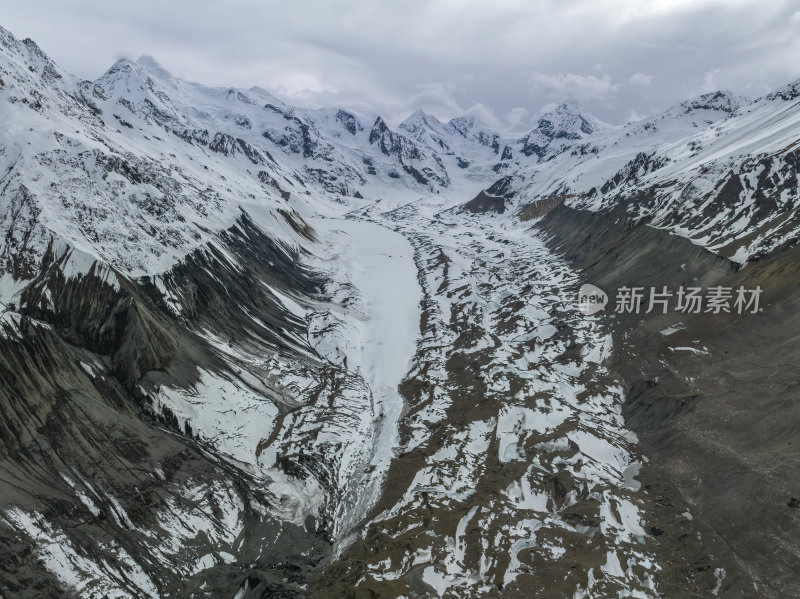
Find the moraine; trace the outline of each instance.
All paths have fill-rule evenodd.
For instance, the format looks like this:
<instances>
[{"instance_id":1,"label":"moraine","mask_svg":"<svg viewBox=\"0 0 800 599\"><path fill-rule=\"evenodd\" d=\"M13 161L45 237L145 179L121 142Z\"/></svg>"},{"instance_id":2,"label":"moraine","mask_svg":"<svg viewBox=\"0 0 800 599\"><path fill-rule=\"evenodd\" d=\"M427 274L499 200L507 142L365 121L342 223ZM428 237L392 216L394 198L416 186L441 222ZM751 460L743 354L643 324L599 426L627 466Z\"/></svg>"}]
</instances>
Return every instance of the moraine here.
<instances>
[{"instance_id":1,"label":"moraine","mask_svg":"<svg viewBox=\"0 0 800 599\"><path fill-rule=\"evenodd\" d=\"M533 592L556 592L561 596L607 596L656 597L654 547L642 527L643 506L652 500L629 483L630 469L641 462L634 434L625 427L621 414L623 392L619 382L603 365L611 350L611 336L599 318L585 318L576 309L573 296L582 281L568 265L552 253L529 227L444 209L442 200L428 198L382 214L380 203L358 211L359 217L392 226L412 242L424 292L422 330L413 368L401 387L407 404L401 424L402 451L390 468L383 497L360 537L332 569L341 584L382 596L480 597L498 588L511 597ZM574 570L576 559L591 566Z\"/></svg>"}]
</instances>

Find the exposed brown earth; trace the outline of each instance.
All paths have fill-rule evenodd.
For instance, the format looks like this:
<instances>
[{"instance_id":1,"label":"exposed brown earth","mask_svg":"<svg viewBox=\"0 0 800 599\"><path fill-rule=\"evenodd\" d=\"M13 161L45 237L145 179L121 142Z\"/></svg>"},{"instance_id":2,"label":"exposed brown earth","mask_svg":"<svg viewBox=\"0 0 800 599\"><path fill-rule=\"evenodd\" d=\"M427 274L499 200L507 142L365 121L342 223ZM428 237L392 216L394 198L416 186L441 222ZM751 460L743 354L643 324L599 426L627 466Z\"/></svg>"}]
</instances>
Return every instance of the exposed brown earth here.
<instances>
[{"instance_id":1,"label":"exposed brown earth","mask_svg":"<svg viewBox=\"0 0 800 599\"><path fill-rule=\"evenodd\" d=\"M800 522L798 470L800 463L800 406L796 365L800 352L797 323L800 276L797 247L778 252L742 268L693 244L688 240L641 224L633 225L617 214L594 214L560 206L535 226L551 235L551 244L585 272L586 280L611 293L622 285L677 289L681 285L707 288L715 285L763 289L761 314L693 314L607 315L615 330L614 369L623 377L627 391L626 420L639 434L643 451L650 459L640 476L645 488L660 498L652 515L660 533L657 541L674 566L658 574L659 588L668 597L698 597L686 588L686 580L710 567L706 560L712 555L724 563L725 576L718 594L723 597L794 597L800 587ZM682 515L688 509L701 536L692 536ZM666 336L659 332L680 322L683 329Z\"/></svg>"}]
</instances>

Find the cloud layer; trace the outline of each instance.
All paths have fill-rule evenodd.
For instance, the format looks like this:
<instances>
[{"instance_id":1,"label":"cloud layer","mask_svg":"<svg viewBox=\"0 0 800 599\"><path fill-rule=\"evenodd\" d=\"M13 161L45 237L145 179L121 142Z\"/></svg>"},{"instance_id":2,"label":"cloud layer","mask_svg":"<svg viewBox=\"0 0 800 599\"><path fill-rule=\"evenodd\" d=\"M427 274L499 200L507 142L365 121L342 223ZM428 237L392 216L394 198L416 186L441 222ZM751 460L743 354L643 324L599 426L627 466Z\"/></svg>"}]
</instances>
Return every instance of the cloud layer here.
<instances>
[{"instance_id":1,"label":"cloud layer","mask_svg":"<svg viewBox=\"0 0 800 599\"><path fill-rule=\"evenodd\" d=\"M31 0L4 7L0 23L19 37L31 37L62 66L83 78L96 78L118 58L150 54L176 75L210 84L263 87L293 103L310 106L339 104L383 115L395 123L419 106L443 119L469 112L499 127L523 128L545 105L572 97L605 121L621 123L631 116L651 113L691 95L722 88L755 97L800 76L800 13L792 0L761 2L749 0L580 0L558 1L501 0L491 3L468 0L412 0L402 3L308 0L292 4L268 0L219 0L213 4L182 0L114 3L91 0Z\"/></svg>"}]
</instances>

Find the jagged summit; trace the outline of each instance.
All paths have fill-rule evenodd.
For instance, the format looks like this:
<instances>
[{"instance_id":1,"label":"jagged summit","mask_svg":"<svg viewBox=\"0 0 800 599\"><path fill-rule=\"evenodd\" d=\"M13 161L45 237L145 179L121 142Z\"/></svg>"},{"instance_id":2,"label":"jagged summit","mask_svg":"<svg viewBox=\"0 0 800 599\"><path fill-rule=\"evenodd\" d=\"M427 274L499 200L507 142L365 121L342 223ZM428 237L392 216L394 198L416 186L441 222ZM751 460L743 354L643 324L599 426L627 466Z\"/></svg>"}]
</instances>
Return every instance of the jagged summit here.
<instances>
[{"instance_id":1,"label":"jagged summit","mask_svg":"<svg viewBox=\"0 0 800 599\"><path fill-rule=\"evenodd\" d=\"M143 55L135 61L125 57L119 59L94 82L102 86L110 93L114 95L120 94L124 95L130 94L135 90L153 93L165 100L164 95L180 93L180 90L188 84L174 76L151 56ZM132 102L136 99L128 97Z\"/></svg>"},{"instance_id":2,"label":"jagged summit","mask_svg":"<svg viewBox=\"0 0 800 599\"><path fill-rule=\"evenodd\" d=\"M462 135L466 137L468 133L477 128L481 127L482 125L475 117L468 115L464 115L466 116L454 117L447 123L454 128Z\"/></svg>"},{"instance_id":3,"label":"jagged summit","mask_svg":"<svg viewBox=\"0 0 800 599\"><path fill-rule=\"evenodd\" d=\"M628 136L651 136L658 131L671 137L677 137L682 134L687 135L694 131L711 123L721 121L734 115L743 108L752 104L752 100L744 96L723 90L703 94L681 101L668 108L664 111L637 121L630 122L622 129Z\"/></svg>"},{"instance_id":4,"label":"jagged summit","mask_svg":"<svg viewBox=\"0 0 800 599\"><path fill-rule=\"evenodd\" d=\"M588 138L604 127L603 123L597 118L582 110L576 101L569 100L542 114L538 120L536 127L526 136L518 141L522 146L521 151L525 156L536 156L540 161L561 151L569 144L576 141Z\"/></svg>"},{"instance_id":5,"label":"jagged summit","mask_svg":"<svg viewBox=\"0 0 800 599\"><path fill-rule=\"evenodd\" d=\"M724 113L731 114L735 112L743 106L752 103L751 99L745 96L739 95L727 90L720 90L714 92L706 93L691 99L685 100L678 104L678 107L686 112L701 110L712 111L718 111Z\"/></svg>"},{"instance_id":6,"label":"jagged summit","mask_svg":"<svg viewBox=\"0 0 800 599\"><path fill-rule=\"evenodd\" d=\"M129 72L133 72L140 75L144 72L137 63L126 57L120 57L98 78L101 79L110 76L119 76L120 73Z\"/></svg>"},{"instance_id":7,"label":"jagged summit","mask_svg":"<svg viewBox=\"0 0 800 599\"><path fill-rule=\"evenodd\" d=\"M154 85L146 67L123 56L113 63L111 67L94 82L104 87L108 93L129 94L136 90L152 89Z\"/></svg>"},{"instance_id":8,"label":"jagged summit","mask_svg":"<svg viewBox=\"0 0 800 599\"><path fill-rule=\"evenodd\" d=\"M536 130L552 139L576 139L583 138L592 134L600 127L600 121L582 109L576 100L570 99L560 104L542 115L537 122Z\"/></svg>"},{"instance_id":9,"label":"jagged summit","mask_svg":"<svg viewBox=\"0 0 800 599\"><path fill-rule=\"evenodd\" d=\"M73 79L67 76L34 41L29 38L20 41L8 30L0 28L0 49L8 60L16 63L17 67L27 68L29 72L37 75L40 79L39 83L43 83L48 86L52 86L57 80ZM20 74L19 78L21 82L24 77Z\"/></svg>"},{"instance_id":10,"label":"jagged summit","mask_svg":"<svg viewBox=\"0 0 800 599\"><path fill-rule=\"evenodd\" d=\"M151 77L167 82L171 82L175 79L171 73L167 70L154 58L148 55L143 55L134 61L127 57L121 57L114 62L97 80L107 80L133 75L144 80Z\"/></svg>"},{"instance_id":11,"label":"jagged summit","mask_svg":"<svg viewBox=\"0 0 800 599\"><path fill-rule=\"evenodd\" d=\"M768 101L792 101L800 97L800 78L796 80L780 87L763 98Z\"/></svg>"},{"instance_id":12,"label":"jagged summit","mask_svg":"<svg viewBox=\"0 0 800 599\"><path fill-rule=\"evenodd\" d=\"M418 108L397 127L413 134L418 132L425 127L438 133L443 132L444 126L437 118L427 113Z\"/></svg>"},{"instance_id":13,"label":"jagged summit","mask_svg":"<svg viewBox=\"0 0 800 599\"><path fill-rule=\"evenodd\" d=\"M16 37L8 30L0 25L0 43L4 45L8 45L16 41Z\"/></svg>"}]
</instances>

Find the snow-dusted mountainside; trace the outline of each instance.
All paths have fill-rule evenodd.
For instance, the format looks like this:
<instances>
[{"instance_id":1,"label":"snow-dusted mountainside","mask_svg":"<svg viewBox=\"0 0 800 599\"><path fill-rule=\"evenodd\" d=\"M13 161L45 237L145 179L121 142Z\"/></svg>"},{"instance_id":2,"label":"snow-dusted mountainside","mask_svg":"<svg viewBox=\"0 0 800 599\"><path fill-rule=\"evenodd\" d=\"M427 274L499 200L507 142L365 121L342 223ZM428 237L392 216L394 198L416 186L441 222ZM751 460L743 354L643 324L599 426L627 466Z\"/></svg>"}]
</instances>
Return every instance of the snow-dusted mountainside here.
<instances>
[{"instance_id":1,"label":"snow-dusted mountainside","mask_svg":"<svg viewBox=\"0 0 800 599\"><path fill-rule=\"evenodd\" d=\"M777 248L793 245L800 233L796 216L798 141L799 123L797 81L753 102L725 91L708 94L681 103L656 116L620 127L582 129L577 133L578 118L568 121L576 132L536 163L524 166L486 190L487 195L518 198L518 208L534 201L561 198L567 205L585 210L605 212L621 208L632 218L677 233L740 264L764 255Z\"/></svg>"},{"instance_id":2,"label":"snow-dusted mountainside","mask_svg":"<svg viewBox=\"0 0 800 599\"><path fill-rule=\"evenodd\" d=\"M0 597L531 597L659 597L678 589L698 597L763 582L728 554L734 552L686 501L665 509L664 493L637 480L650 466L623 414L631 384L615 363L620 347L614 321L582 317L569 302L584 276L552 239L568 237L570 225L537 230L547 214L593 218L643 227L666 240L670 231L737 263L769 257L797 240L798 82L754 102L723 91L685 101L654 117L617 127L601 122L570 100L545 113L525 136L508 136L464 115L445 123L419 110L398 125L341 107L303 111L260 89L213 88L174 77L151 58L121 59L95 81L82 81L62 71L39 47L0 28L0 472ZM694 557L677 559L675 546L661 541L663 521Z\"/></svg>"},{"instance_id":3,"label":"snow-dusted mountainside","mask_svg":"<svg viewBox=\"0 0 800 599\"><path fill-rule=\"evenodd\" d=\"M563 151L567 146L586 139L604 129L603 124L589 115L582 114L574 101L560 105L540 118L535 129L519 141L522 145L521 152L527 156L535 156L540 161Z\"/></svg>"},{"instance_id":4,"label":"snow-dusted mountainside","mask_svg":"<svg viewBox=\"0 0 800 599\"><path fill-rule=\"evenodd\" d=\"M213 596L241 591L249 596L280 588L293 593L306 586L311 571L374 506L395 449L402 402L397 389L415 351L419 298L412 246L379 225L341 219L350 206L450 189L453 171L481 178L496 160L493 147L461 141L459 157L391 128L379 116L361 117L343 109L299 111L256 88L242 90L211 88L173 78L152 59L120 60L94 82L79 81L59 69L31 40L20 41L1 29L0 91L5 127L0 143L2 226L0 285L4 353L2 363L3 457L11 486L34 494L25 501L9 490L3 520L4 555L10 559L28 542L38 550L4 573L2 592L58 596L65 587L85 596L182 596L191 591ZM237 568L254 570L242 578Z\"/></svg>"}]
</instances>

